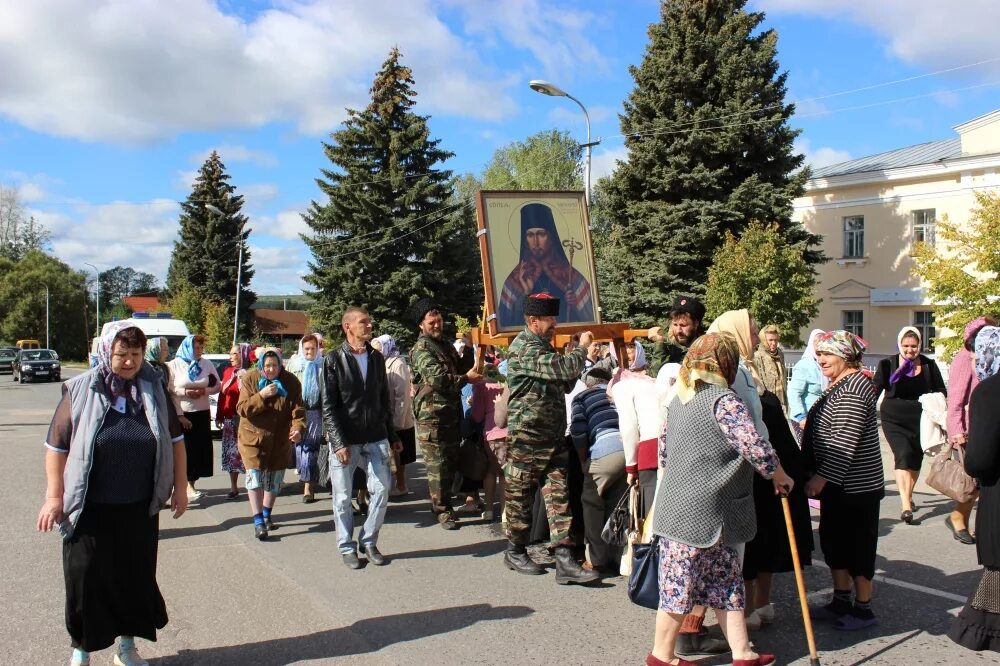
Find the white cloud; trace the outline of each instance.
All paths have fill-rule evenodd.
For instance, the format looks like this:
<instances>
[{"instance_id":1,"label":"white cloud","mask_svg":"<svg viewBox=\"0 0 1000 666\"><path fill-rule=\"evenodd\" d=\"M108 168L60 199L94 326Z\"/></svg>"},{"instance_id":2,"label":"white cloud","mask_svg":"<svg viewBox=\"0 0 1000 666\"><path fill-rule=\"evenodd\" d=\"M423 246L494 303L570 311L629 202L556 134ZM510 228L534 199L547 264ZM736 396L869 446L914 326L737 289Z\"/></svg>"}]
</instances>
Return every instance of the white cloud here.
<instances>
[{"instance_id":1,"label":"white cloud","mask_svg":"<svg viewBox=\"0 0 1000 666\"><path fill-rule=\"evenodd\" d=\"M44 174L35 174L31 175L18 171L5 171L0 178L0 184L11 185L16 189L19 201L23 205L28 205L38 203L46 199L49 195L49 191L52 186L60 182Z\"/></svg>"},{"instance_id":2,"label":"white cloud","mask_svg":"<svg viewBox=\"0 0 1000 666\"><path fill-rule=\"evenodd\" d=\"M297 247L291 246L268 247L252 245L250 249L251 260L255 271L251 287L259 294L280 294L297 293L308 287L302 278L307 270L304 244L299 243Z\"/></svg>"},{"instance_id":3,"label":"white cloud","mask_svg":"<svg viewBox=\"0 0 1000 666\"><path fill-rule=\"evenodd\" d=\"M548 117L552 122L562 126L569 125L585 126L585 117L576 104L571 100L560 103L561 98L554 98L557 105L549 112ZM612 117L615 112L613 108L605 106L595 106L587 108L592 126Z\"/></svg>"},{"instance_id":4,"label":"white cloud","mask_svg":"<svg viewBox=\"0 0 1000 666\"><path fill-rule=\"evenodd\" d=\"M592 172L591 177L592 183L597 181L600 178L611 174L617 167L617 161L626 161L628 157L628 149L624 146L612 149L598 148L592 156Z\"/></svg>"},{"instance_id":5,"label":"white cloud","mask_svg":"<svg viewBox=\"0 0 1000 666\"><path fill-rule=\"evenodd\" d=\"M175 175L173 185L175 189L187 192L193 189L194 185L199 174L199 170L178 170Z\"/></svg>"},{"instance_id":6,"label":"white cloud","mask_svg":"<svg viewBox=\"0 0 1000 666\"><path fill-rule=\"evenodd\" d=\"M806 98L801 100L792 100L795 105L795 116L804 117L810 117L821 116L829 114L829 108L821 102L810 98Z\"/></svg>"},{"instance_id":7,"label":"white cloud","mask_svg":"<svg viewBox=\"0 0 1000 666\"><path fill-rule=\"evenodd\" d=\"M255 209L266 203L275 199L279 193L279 189L276 185L269 183L257 183L259 184L238 185L235 194L243 196L245 202L244 213L248 209Z\"/></svg>"},{"instance_id":8,"label":"white cloud","mask_svg":"<svg viewBox=\"0 0 1000 666\"><path fill-rule=\"evenodd\" d=\"M810 140L801 137L795 140L793 147L794 152L805 155L805 165L815 168L819 168L851 160L852 158L849 152L831 147L824 147L812 148Z\"/></svg>"},{"instance_id":9,"label":"white cloud","mask_svg":"<svg viewBox=\"0 0 1000 666\"><path fill-rule=\"evenodd\" d=\"M191 162L200 166L208 159L213 151L218 153L223 163L248 162L261 167L271 168L278 166L278 159L276 155L268 151L251 149L241 145L221 145L202 151L191 156Z\"/></svg>"},{"instance_id":10,"label":"white cloud","mask_svg":"<svg viewBox=\"0 0 1000 666\"><path fill-rule=\"evenodd\" d=\"M127 2L100 0L84 3L59 0L0 0L0 62L5 63L0 81L0 114L35 131L83 140L138 144L186 132L260 126L272 122L291 122L304 134L321 134L331 131L345 116L344 108L365 105L372 76L393 46L401 47L405 64L414 70L422 111L496 121L510 116L516 109L510 89L523 83L517 74L500 74L480 58L482 39L528 50L549 71L570 77L583 68L600 66L604 61L587 37L590 14L541 6L540 0L462 4L469 35L458 35L436 15L440 7L431 0L370 0L360 3L331 0L282 0L249 20L223 12L213 0L176 0L172 2ZM250 151L246 158L268 160Z\"/></svg>"}]
</instances>

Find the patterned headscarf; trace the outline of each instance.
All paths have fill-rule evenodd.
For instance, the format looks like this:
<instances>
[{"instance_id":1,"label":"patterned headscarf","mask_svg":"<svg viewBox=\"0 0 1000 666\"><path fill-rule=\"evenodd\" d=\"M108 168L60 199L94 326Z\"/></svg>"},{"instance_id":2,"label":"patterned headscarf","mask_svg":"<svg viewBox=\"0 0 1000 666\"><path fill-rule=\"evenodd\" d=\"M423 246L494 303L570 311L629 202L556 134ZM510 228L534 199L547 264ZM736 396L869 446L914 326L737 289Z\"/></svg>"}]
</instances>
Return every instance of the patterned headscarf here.
<instances>
[{"instance_id":1,"label":"patterned headscarf","mask_svg":"<svg viewBox=\"0 0 1000 666\"><path fill-rule=\"evenodd\" d=\"M250 369L256 361L256 358L253 352L254 350L253 346L249 343L239 343L238 347L241 360L241 373Z\"/></svg>"},{"instance_id":2,"label":"patterned headscarf","mask_svg":"<svg viewBox=\"0 0 1000 666\"><path fill-rule=\"evenodd\" d=\"M1000 371L1000 328L993 326L986 326L981 329L976 337L975 344L976 366L976 373L979 380L983 381L996 374Z\"/></svg>"},{"instance_id":3,"label":"patterned headscarf","mask_svg":"<svg viewBox=\"0 0 1000 666\"><path fill-rule=\"evenodd\" d=\"M136 327L136 323L130 319L109 323L105 332L101 337L98 349L98 370L107 389L109 394L116 400L121 397L125 398L128 409L134 414L138 413L142 408L142 404L139 398L138 376L128 381L113 372L111 362L114 343L120 333L126 329Z\"/></svg>"},{"instance_id":4,"label":"patterned headscarf","mask_svg":"<svg viewBox=\"0 0 1000 666\"><path fill-rule=\"evenodd\" d=\"M753 378L757 392L763 395L764 385L761 376L753 360L753 356L755 349L751 342L751 317L749 311L745 309L726 311L715 319L707 331L711 333L724 333L734 338L738 347L740 359Z\"/></svg>"},{"instance_id":5,"label":"patterned headscarf","mask_svg":"<svg viewBox=\"0 0 1000 666\"><path fill-rule=\"evenodd\" d=\"M890 385L895 385L904 376L911 377L915 376L917 365L916 361L912 359L904 358L895 372L892 373L889 380ZM905 337L915 335L918 341L918 349L922 344L922 337L919 330L911 326L905 326L899 332L897 336L897 348L901 356L902 353L902 342Z\"/></svg>"},{"instance_id":6,"label":"patterned headscarf","mask_svg":"<svg viewBox=\"0 0 1000 666\"><path fill-rule=\"evenodd\" d=\"M843 330L834 330L820 336L816 343L816 352L831 354L843 358L848 364L853 365L859 364L867 347L866 341L850 332Z\"/></svg>"},{"instance_id":7,"label":"patterned headscarf","mask_svg":"<svg viewBox=\"0 0 1000 666\"><path fill-rule=\"evenodd\" d=\"M302 373L302 380L303 398L305 405L311 407L317 405L320 399L320 380L322 372L323 357L320 350L321 337L316 333L310 334L316 341L317 350L315 358L311 361L306 359L303 342L307 336L300 340L296 360L296 371Z\"/></svg>"},{"instance_id":8,"label":"patterned headscarf","mask_svg":"<svg viewBox=\"0 0 1000 666\"><path fill-rule=\"evenodd\" d=\"M768 347L764 336L769 333L777 335L780 337L780 330L778 326L774 324L770 324L761 329L759 336L760 338L759 349L776 362L780 362L783 361L780 347L772 351Z\"/></svg>"},{"instance_id":9,"label":"patterned headscarf","mask_svg":"<svg viewBox=\"0 0 1000 666\"><path fill-rule=\"evenodd\" d=\"M164 338L158 337L148 338L145 349L144 360L152 364L159 364L160 360L160 355L161 341Z\"/></svg>"},{"instance_id":10,"label":"patterned headscarf","mask_svg":"<svg viewBox=\"0 0 1000 666\"><path fill-rule=\"evenodd\" d=\"M400 355L394 339L391 335L383 334L374 339L381 344L381 353L386 360L393 357Z\"/></svg>"},{"instance_id":11,"label":"patterned headscarf","mask_svg":"<svg viewBox=\"0 0 1000 666\"><path fill-rule=\"evenodd\" d=\"M694 341L688 351L678 375L677 386L677 395L683 404L687 404L695 395L700 384L710 384L726 388L731 386L736 377L740 356L738 344L734 337L721 333L707 333Z\"/></svg>"},{"instance_id":12,"label":"patterned headscarf","mask_svg":"<svg viewBox=\"0 0 1000 666\"><path fill-rule=\"evenodd\" d=\"M182 342L177 352L176 356L189 364L187 370L187 374L190 381L196 381L203 371L199 361L195 359L194 352L194 335L188 335Z\"/></svg>"},{"instance_id":13,"label":"patterned headscarf","mask_svg":"<svg viewBox=\"0 0 1000 666\"><path fill-rule=\"evenodd\" d=\"M635 371L643 370L647 364L644 348L640 341L637 339L633 341L635 353L635 358L628 369Z\"/></svg>"},{"instance_id":14,"label":"patterned headscarf","mask_svg":"<svg viewBox=\"0 0 1000 666\"><path fill-rule=\"evenodd\" d=\"M280 380L280 375L273 380L269 380L266 376L263 375L266 358L273 357L277 360L279 367L279 374L283 367L283 363L280 350L274 347L269 347L257 350L258 358L257 365L262 374L258 382L258 391L273 383L277 386L278 395L282 397L287 397L288 393Z\"/></svg>"}]
</instances>

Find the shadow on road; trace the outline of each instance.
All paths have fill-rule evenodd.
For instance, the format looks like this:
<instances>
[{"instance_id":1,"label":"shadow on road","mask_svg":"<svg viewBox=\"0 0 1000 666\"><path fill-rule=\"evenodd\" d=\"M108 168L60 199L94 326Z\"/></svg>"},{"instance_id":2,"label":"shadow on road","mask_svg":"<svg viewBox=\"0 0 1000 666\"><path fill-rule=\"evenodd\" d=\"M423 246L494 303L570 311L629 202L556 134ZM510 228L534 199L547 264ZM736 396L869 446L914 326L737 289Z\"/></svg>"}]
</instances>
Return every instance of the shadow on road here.
<instances>
[{"instance_id":1,"label":"shadow on road","mask_svg":"<svg viewBox=\"0 0 1000 666\"><path fill-rule=\"evenodd\" d=\"M190 664L209 664L221 666L253 664L257 666L282 666L291 662L374 653L391 645L464 629L480 622L523 618L534 613L534 609L524 606L492 606L487 603L461 606L364 619L349 626L306 635L237 645L195 650L181 650L177 655L151 661L162 666L178 666Z\"/></svg>"}]
</instances>

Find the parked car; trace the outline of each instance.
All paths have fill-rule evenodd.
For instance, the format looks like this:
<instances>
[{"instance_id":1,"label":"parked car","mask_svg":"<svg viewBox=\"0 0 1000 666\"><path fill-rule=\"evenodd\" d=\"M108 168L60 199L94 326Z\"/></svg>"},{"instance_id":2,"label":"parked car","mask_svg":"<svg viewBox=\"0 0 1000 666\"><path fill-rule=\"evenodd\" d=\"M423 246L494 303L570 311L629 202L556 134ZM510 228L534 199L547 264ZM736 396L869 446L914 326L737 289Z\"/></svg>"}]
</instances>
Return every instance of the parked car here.
<instances>
[{"instance_id":1,"label":"parked car","mask_svg":"<svg viewBox=\"0 0 1000 666\"><path fill-rule=\"evenodd\" d=\"M35 339L24 339L16 341L15 346L19 349L40 349L40 342Z\"/></svg>"},{"instance_id":2,"label":"parked car","mask_svg":"<svg viewBox=\"0 0 1000 666\"><path fill-rule=\"evenodd\" d=\"M0 349L0 372L9 372L13 373L14 364L18 350L16 347L5 347Z\"/></svg>"},{"instance_id":3,"label":"parked car","mask_svg":"<svg viewBox=\"0 0 1000 666\"><path fill-rule=\"evenodd\" d=\"M15 358L12 379L22 384L27 380L61 381L61 366L58 355L55 351L47 349L20 349Z\"/></svg>"},{"instance_id":4,"label":"parked car","mask_svg":"<svg viewBox=\"0 0 1000 666\"><path fill-rule=\"evenodd\" d=\"M231 366L230 358L228 354L204 354L202 357L212 362L221 380L226 368ZM221 437L221 431L216 424L216 414L218 399L218 394L210 395L210 410L211 428L214 433L220 433Z\"/></svg>"}]
</instances>

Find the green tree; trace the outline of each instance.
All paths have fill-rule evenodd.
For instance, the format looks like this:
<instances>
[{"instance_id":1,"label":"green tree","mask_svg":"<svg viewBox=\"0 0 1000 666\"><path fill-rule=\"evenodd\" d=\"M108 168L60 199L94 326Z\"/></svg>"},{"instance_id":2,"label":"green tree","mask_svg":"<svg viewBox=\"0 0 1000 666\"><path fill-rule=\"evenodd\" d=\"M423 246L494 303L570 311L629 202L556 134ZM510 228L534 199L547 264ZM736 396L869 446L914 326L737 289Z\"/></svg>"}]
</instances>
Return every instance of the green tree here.
<instances>
[{"instance_id":1,"label":"green tree","mask_svg":"<svg viewBox=\"0 0 1000 666\"><path fill-rule=\"evenodd\" d=\"M935 325L940 329L947 328L958 335L935 340L936 344L944 350L944 357L948 358L962 346L962 333L968 322L985 315L1000 317L1000 303L995 299L1000 292L1000 194L975 192L977 206L970 211L970 221L962 224L952 223L946 216L937 222L935 230L937 245L919 243L915 252L914 272L926 284L930 302L935 303Z\"/></svg>"},{"instance_id":2,"label":"green tree","mask_svg":"<svg viewBox=\"0 0 1000 666\"><path fill-rule=\"evenodd\" d=\"M200 169L191 193L181 205L179 239L175 241L167 278L167 288L172 294L189 285L204 297L228 304L235 302L240 250L242 246L242 274L240 278L240 322L249 322L249 311L257 297L248 288L254 273L247 241L249 231L245 226L248 219L241 212L244 197L235 194L236 188L228 182L230 178L218 153L213 151ZM221 215L209 209L209 204L221 211Z\"/></svg>"},{"instance_id":3,"label":"green tree","mask_svg":"<svg viewBox=\"0 0 1000 666\"><path fill-rule=\"evenodd\" d=\"M583 190L581 154L583 149L566 131L552 129L539 132L522 141L516 141L496 150L482 177L482 188L502 190Z\"/></svg>"},{"instance_id":4,"label":"green tree","mask_svg":"<svg viewBox=\"0 0 1000 666\"><path fill-rule=\"evenodd\" d=\"M789 244L776 225L752 222L738 238L727 230L723 244L716 250L708 276L705 302L708 318L713 319L728 310L748 308L760 325L777 324L781 331L781 342L787 345L802 345L799 330L807 325L817 314L820 300L814 296L817 280L815 272L805 259L802 247Z\"/></svg>"},{"instance_id":5,"label":"green tree","mask_svg":"<svg viewBox=\"0 0 1000 666\"><path fill-rule=\"evenodd\" d=\"M787 125L795 107L784 102L786 74L778 72L776 32L760 29L764 14L744 11L745 0L663 0L660 21L649 27L649 42L641 65L629 67L636 84L619 119L629 154L612 175L603 208L610 225L601 251L602 301L607 318L625 320L641 326L653 324L666 313L677 294L703 295L712 256L727 231L737 234L753 220L774 221L790 244L810 248L820 240L791 220L791 200L801 192L808 173L799 170L804 160L791 146L798 132ZM820 253L807 248L806 257L811 265L823 258Z\"/></svg>"},{"instance_id":6,"label":"green tree","mask_svg":"<svg viewBox=\"0 0 1000 666\"><path fill-rule=\"evenodd\" d=\"M101 291L101 301L102 309L107 306L109 310L117 304L122 303L124 298L133 295L153 296L157 295L157 280L154 275L146 272L138 271L131 267L119 266L101 272L99 276Z\"/></svg>"},{"instance_id":7,"label":"green tree","mask_svg":"<svg viewBox=\"0 0 1000 666\"><path fill-rule=\"evenodd\" d=\"M16 188L0 183L0 256L17 261L33 250L44 251L48 249L51 238L51 234L46 227L28 215L21 201Z\"/></svg>"},{"instance_id":8,"label":"green tree","mask_svg":"<svg viewBox=\"0 0 1000 666\"><path fill-rule=\"evenodd\" d=\"M184 321L191 332L197 334L204 334L205 328L204 297L195 287L188 285L182 285L172 291L166 305L166 310L172 313L173 317Z\"/></svg>"},{"instance_id":9,"label":"green tree","mask_svg":"<svg viewBox=\"0 0 1000 666\"><path fill-rule=\"evenodd\" d=\"M316 290L309 317L316 329L339 338L342 312L350 305L367 307L378 331L395 335L405 346L415 339L417 330L407 314L411 301L430 294L452 313L473 316L482 300L475 230L463 208L471 206L471 202L454 200L452 172L439 167L453 154L439 147L440 140L431 139L426 117L413 113L415 92L411 70L400 63L400 50L393 49L372 82L370 103L362 110L348 109L348 118L323 149L333 168L324 168L317 182L328 202L313 202L304 217L312 233L302 236L313 255L306 281Z\"/></svg>"},{"instance_id":10,"label":"green tree","mask_svg":"<svg viewBox=\"0 0 1000 666\"><path fill-rule=\"evenodd\" d=\"M220 301L206 300L202 304L203 332L205 339L205 353L227 353L231 347L233 327L233 319L230 307Z\"/></svg>"},{"instance_id":11,"label":"green tree","mask_svg":"<svg viewBox=\"0 0 1000 666\"><path fill-rule=\"evenodd\" d=\"M69 359L85 359L88 351L92 330L87 320L86 276L82 273L74 271L66 264L38 250L29 250L19 262L0 256L0 339L13 340L27 338L39 339L44 346L46 338L46 285L49 290L49 331L50 345L63 357Z\"/></svg>"}]
</instances>

